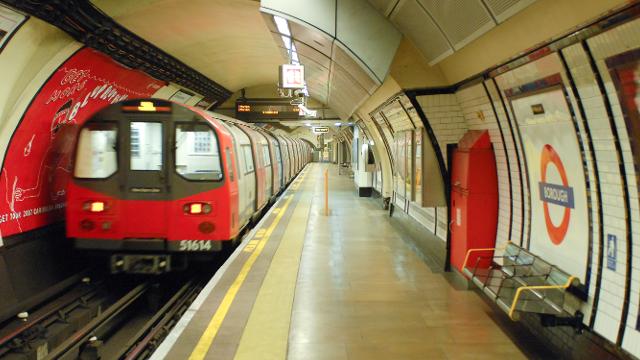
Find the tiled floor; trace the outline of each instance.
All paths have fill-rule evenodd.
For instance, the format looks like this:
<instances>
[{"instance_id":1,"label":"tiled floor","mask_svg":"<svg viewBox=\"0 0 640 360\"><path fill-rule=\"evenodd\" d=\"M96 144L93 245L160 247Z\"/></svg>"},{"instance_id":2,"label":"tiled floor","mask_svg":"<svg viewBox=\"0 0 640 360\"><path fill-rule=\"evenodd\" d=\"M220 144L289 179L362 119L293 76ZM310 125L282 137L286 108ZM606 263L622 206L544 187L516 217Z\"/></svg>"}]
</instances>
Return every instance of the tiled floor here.
<instances>
[{"instance_id":1,"label":"tiled floor","mask_svg":"<svg viewBox=\"0 0 640 360\"><path fill-rule=\"evenodd\" d=\"M211 282L210 286L187 312L189 320L183 319L154 356L154 359L302 359L368 359L516 359L525 357L498 323L494 311L476 292L455 289L442 274L436 274L412 251L396 228L391 225L386 211L381 209L379 201L357 197L352 178L337 175L337 166L312 163L264 220L252 238L248 239ZM324 216L323 173L329 168L330 216ZM246 267L245 281L238 280ZM252 256L255 262L250 266Z\"/></svg>"},{"instance_id":2,"label":"tiled floor","mask_svg":"<svg viewBox=\"0 0 640 360\"><path fill-rule=\"evenodd\" d=\"M288 359L407 359L470 358L474 359L525 358L522 353L496 324L487 313L492 311L478 295L472 292L455 290L441 274L435 274L412 252L389 222L387 213L372 200L355 198L353 180L345 176L338 177L336 167L331 167L330 217L322 215L322 200L317 196L312 204L297 282L289 338Z\"/></svg>"}]
</instances>

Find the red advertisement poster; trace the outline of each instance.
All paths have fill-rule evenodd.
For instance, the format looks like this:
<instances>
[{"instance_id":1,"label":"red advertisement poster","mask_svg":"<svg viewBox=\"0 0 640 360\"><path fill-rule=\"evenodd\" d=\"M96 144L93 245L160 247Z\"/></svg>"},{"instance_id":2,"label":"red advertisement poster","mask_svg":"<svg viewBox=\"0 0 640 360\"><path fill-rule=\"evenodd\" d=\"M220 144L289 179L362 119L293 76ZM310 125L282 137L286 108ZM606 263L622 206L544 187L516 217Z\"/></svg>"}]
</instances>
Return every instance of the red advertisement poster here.
<instances>
[{"instance_id":1,"label":"red advertisement poster","mask_svg":"<svg viewBox=\"0 0 640 360\"><path fill-rule=\"evenodd\" d=\"M64 215L66 182L71 174L72 154L77 128L93 114L108 105L129 98L149 97L165 84L139 71L127 69L107 56L92 49L84 48L67 60L50 78L33 100L15 131L7 149L0 178L0 187L4 192L0 207L0 235L4 237L34 229L62 220Z\"/></svg>"}]
</instances>

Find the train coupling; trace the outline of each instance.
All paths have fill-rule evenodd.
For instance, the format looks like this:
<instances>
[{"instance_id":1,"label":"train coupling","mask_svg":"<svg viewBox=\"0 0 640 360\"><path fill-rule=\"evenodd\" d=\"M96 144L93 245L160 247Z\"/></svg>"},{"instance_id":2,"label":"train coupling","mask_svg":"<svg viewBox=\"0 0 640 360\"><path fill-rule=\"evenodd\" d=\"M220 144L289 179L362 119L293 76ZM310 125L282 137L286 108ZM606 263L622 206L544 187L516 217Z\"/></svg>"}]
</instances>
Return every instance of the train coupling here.
<instances>
[{"instance_id":1,"label":"train coupling","mask_svg":"<svg viewBox=\"0 0 640 360\"><path fill-rule=\"evenodd\" d=\"M115 254L111 256L110 267L112 273L151 274L160 274L172 271L171 255L161 254Z\"/></svg>"}]
</instances>

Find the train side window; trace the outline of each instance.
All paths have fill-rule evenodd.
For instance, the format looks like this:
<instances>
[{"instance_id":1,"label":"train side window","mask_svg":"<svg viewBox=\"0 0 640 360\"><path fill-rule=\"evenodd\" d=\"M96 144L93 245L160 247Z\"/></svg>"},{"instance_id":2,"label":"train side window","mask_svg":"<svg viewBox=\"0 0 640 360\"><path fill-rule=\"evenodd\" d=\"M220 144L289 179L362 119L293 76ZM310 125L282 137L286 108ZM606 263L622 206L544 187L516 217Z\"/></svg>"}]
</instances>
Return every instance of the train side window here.
<instances>
[{"instance_id":1,"label":"train side window","mask_svg":"<svg viewBox=\"0 0 640 360\"><path fill-rule=\"evenodd\" d=\"M117 124L89 124L80 131L76 155L76 163L74 173L74 177L81 178L102 179L110 176L116 172L118 167L117 154Z\"/></svg>"},{"instance_id":2,"label":"train side window","mask_svg":"<svg viewBox=\"0 0 640 360\"><path fill-rule=\"evenodd\" d=\"M204 124L177 124L175 132L175 168L177 173L188 180L205 181L217 181L222 179L223 175L217 139L212 129L208 126Z\"/></svg>"},{"instance_id":3,"label":"train side window","mask_svg":"<svg viewBox=\"0 0 640 360\"><path fill-rule=\"evenodd\" d=\"M130 169L137 171L160 171L163 167L163 128L162 123L156 122L131 122L130 127Z\"/></svg>"},{"instance_id":4,"label":"train side window","mask_svg":"<svg viewBox=\"0 0 640 360\"><path fill-rule=\"evenodd\" d=\"M250 173L254 171L254 167L253 156L252 152L251 145L243 145L241 146L245 160L245 173Z\"/></svg>"},{"instance_id":5,"label":"train side window","mask_svg":"<svg viewBox=\"0 0 640 360\"><path fill-rule=\"evenodd\" d=\"M227 170L229 174L230 181L233 182L234 180L234 173L232 160L230 148L226 148L225 151L227 167Z\"/></svg>"},{"instance_id":6,"label":"train side window","mask_svg":"<svg viewBox=\"0 0 640 360\"><path fill-rule=\"evenodd\" d=\"M269 149L268 145L262 145L263 154L264 164L266 166L270 166L271 164Z\"/></svg>"}]
</instances>

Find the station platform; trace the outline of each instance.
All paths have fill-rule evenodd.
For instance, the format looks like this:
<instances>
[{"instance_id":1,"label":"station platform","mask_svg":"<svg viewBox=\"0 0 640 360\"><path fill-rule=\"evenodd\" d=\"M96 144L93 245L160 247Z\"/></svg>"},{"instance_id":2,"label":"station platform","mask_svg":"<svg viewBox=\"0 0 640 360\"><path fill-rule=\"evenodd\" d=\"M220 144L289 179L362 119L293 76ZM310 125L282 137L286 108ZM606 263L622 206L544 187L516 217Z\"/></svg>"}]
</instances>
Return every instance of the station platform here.
<instances>
[{"instance_id":1,"label":"station platform","mask_svg":"<svg viewBox=\"0 0 640 360\"><path fill-rule=\"evenodd\" d=\"M369 198L358 198L351 179L339 174L336 165L313 163L308 166L213 278L152 357L156 359L392 359L526 358L524 354L495 318L494 310L476 293L457 289L440 274L433 272L411 249L390 222L387 212ZM329 216L324 215L324 185L323 172L329 169Z\"/></svg>"}]
</instances>

